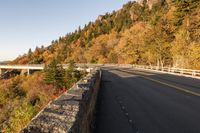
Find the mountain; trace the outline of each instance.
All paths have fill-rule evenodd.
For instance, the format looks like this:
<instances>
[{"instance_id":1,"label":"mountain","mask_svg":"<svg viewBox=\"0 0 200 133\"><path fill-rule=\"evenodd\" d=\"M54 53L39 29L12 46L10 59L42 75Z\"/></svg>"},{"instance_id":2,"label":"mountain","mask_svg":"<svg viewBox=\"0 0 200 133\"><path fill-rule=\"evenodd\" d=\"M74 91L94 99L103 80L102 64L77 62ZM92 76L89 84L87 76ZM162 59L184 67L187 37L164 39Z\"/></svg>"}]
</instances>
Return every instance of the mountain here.
<instances>
[{"instance_id":1,"label":"mountain","mask_svg":"<svg viewBox=\"0 0 200 133\"><path fill-rule=\"evenodd\" d=\"M33 51L30 49L28 53L12 61L12 64L35 64L48 63L55 59L62 63L67 63L72 60L81 63L125 63L149 65L153 65L170 66L196 69L200 69L200 0L137 0L139 2L131 1L124 5L120 10L107 13L104 15L99 15L95 22L90 22L81 29L80 27L72 33L68 33L67 35L60 37L56 40L52 41L51 45L47 47L38 47Z\"/></svg>"}]
</instances>

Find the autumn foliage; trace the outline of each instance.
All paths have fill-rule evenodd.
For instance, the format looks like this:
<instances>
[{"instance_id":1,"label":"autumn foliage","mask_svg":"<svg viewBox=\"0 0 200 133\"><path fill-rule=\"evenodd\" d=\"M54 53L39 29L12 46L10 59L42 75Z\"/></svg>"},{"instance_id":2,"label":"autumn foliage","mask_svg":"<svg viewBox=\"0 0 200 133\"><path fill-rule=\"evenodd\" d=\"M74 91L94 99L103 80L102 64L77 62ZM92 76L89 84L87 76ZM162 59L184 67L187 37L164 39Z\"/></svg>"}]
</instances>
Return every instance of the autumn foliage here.
<instances>
[{"instance_id":1,"label":"autumn foliage","mask_svg":"<svg viewBox=\"0 0 200 133\"><path fill-rule=\"evenodd\" d=\"M82 72L78 74L80 74L79 77L75 76L73 76L73 70L75 69L69 69L56 72L61 69L59 69L54 72L50 71L50 74L55 74L55 76L53 75L47 75L48 76L52 76L47 80L52 81L56 80L54 84L54 82L47 82L46 76L46 72L36 72L29 76L25 76L21 75L8 79L4 80L4 79L0 80L0 132L11 133L16 133L18 132L28 124L28 123L42 108L48 104L48 102L58 97L59 96L69 88L83 76L87 73ZM61 71L67 73L63 75L59 75Z\"/></svg>"},{"instance_id":2,"label":"autumn foliage","mask_svg":"<svg viewBox=\"0 0 200 133\"><path fill-rule=\"evenodd\" d=\"M199 49L200 45L200 4L199 0L165 0L154 2L153 5L144 0L142 3L132 2L125 4L122 9L104 15L100 15L95 22L90 22L81 29L80 27L72 33L69 33L65 36L61 37L57 40L53 41L49 47L36 48L34 52L29 51L29 52L13 61L14 64L28 64L47 63L56 57L60 61L63 63L67 63L71 60L81 63L125 63L149 65L171 66L185 68L200 69L200 53Z\"/></svg>"},{"instance_id":3,"label":"autumn foliage","mask_svg":"<svg viewBox=\"0 0 200 133\"><path fill-rule=\"evenodd\" d=\"M58 64L69 63L72 61L79 63L103 63L153 65L177 67L183 68L200 69L200 0L162 0L162 2L154 3L150 9L149 4L144 0L142 3L130 2L124 5L122 9L104 15L100 15L95 22L90 22L82 28L80 27L72 33L70 33L55 40L47 47L37 47L32 51L30 48L26 54L20 56L9 64L47 64L46 68L44 73L37 72L30 76L19 76L6 80L0 80L0 132L17 132L27 124L38 112L43 107L51 100L58 96L65 89L69 88L73 83L77 81L76 73L71 67L66 71L59 67ZM51 63L56 61L57 65Z\"/></svg>"}]
</instances>

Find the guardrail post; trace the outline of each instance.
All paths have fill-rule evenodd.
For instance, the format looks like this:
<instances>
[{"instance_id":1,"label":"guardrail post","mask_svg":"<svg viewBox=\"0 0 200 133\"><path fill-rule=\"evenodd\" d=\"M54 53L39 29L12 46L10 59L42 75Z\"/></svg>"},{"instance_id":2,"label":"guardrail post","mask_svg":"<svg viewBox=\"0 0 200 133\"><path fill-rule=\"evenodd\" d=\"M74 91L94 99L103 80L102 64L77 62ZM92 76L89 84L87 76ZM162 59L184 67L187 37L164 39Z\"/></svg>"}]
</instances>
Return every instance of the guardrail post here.
<instances>
[{"instance_id":1,"label":"guardrail post","mask_svg":"<svg viewBox=\"0 0 200 133\"><path fill-rule=\"evenodd\" d=\"M156 70L159 70L159 66L158 67L157 65Z\"/></svg>"},{"instance_id":2,"label":"guardrail post","mask_svg":"<svg viewBox=\"0 0 200 133\"><path fill-rule=\"evenodd\" d=\"M182 76L184 72L183 71L182 69L180 72L180 73Z\"/></svg>"},{"instance_id":3,"label":"guardrail post","mask_svg":"<svg viewBox=\"0 0 200 133\"><path fill-rule=\"evenodd\" d=\"M192 74L192 76L196 76L196 71L193 71Z\"/></svg>"}]
</instances>

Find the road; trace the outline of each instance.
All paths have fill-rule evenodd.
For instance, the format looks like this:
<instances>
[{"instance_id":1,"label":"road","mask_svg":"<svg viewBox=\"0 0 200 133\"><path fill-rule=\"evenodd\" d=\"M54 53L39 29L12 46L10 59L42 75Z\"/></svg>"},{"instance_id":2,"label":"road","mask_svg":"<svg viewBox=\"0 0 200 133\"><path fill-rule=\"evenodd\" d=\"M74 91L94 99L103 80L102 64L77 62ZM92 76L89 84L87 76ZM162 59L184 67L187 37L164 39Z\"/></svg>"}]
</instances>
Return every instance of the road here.
<instances>
[{"instance_id":1,"label":"road","mask_svg":"<svg viewBox=\"0 0 200 133\"><path fill-rule=\"evenodd\" d=\"M171 75L147 71L132 69L104 68L103 72L102 83L97 105L96 121L94 133L200 133L200 80L178 76Z\"/></svg>"}]
</instances>

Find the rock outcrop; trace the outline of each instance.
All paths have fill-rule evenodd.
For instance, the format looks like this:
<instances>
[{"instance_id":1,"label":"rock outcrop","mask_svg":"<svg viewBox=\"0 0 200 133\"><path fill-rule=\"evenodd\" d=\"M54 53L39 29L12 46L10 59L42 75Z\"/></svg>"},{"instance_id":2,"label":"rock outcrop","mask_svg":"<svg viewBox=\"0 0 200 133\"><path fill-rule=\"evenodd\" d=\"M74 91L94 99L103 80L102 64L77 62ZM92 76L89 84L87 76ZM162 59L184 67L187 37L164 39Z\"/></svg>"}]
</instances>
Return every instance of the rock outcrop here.
<instances>
[{"instance_id":1,"label":"rock outcrop","mask_svg":"<svg viewBox=\"0 0 200 133\"><path fill-rule=\"evenodd\" d=\"M170 1L168 0L146 0L147 4L149 7L149 9L152 9L153 5L159 3L161 3L165 1ZM145 0L138 0L138 4L139 2L142 6L143 5Z\"/></svg>"}]
</instances>

